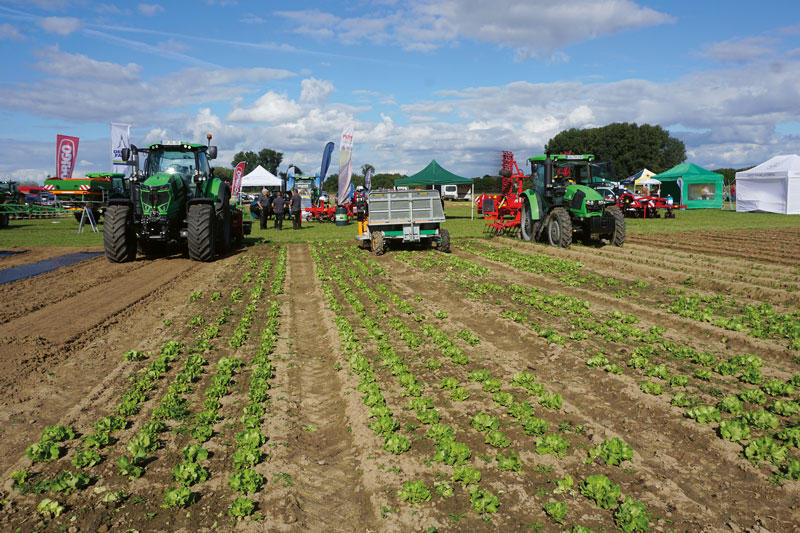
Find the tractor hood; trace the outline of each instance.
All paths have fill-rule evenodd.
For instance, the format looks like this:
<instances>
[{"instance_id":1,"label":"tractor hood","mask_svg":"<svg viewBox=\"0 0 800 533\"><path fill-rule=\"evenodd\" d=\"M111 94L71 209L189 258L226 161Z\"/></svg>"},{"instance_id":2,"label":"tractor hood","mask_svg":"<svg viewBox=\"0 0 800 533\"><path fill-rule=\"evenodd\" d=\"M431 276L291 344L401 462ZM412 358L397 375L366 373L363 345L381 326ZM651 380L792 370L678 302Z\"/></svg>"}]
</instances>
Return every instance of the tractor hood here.
<instances>
[{"instance_id":1,"label":"tractor hood","mask_svg":"<svg viewBox=\"0 0 800 533\"><path fill-rule=\"evenodd\" d=\"M582 185L571 184L567 186L564 196L564 202L579 216L591 216L601 214L605 207L606 203L605 199L595 190L590 187Z\"/></svg>"},{"instance_id":2,"label":"tractor hood","mask_svg":"<svg viewBox=\"0 0 800 533\"><path fill-rule=\"evenodd\" d=\"M160 215L172 216L182 205L185 201L187 196L187 186L178 174L158 173L147 178L139 187L139 196L143 214L151 216Z\"/></svg>"}]
</instances>

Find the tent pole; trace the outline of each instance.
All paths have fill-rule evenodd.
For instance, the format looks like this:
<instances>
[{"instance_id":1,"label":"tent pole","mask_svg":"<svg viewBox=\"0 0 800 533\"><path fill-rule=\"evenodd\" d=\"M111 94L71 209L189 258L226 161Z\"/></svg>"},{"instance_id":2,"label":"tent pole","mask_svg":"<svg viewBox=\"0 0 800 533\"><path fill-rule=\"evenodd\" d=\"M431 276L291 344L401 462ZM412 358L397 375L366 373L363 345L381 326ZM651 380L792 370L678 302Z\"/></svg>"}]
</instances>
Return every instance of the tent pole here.
<instances>
[{"instance_id":1,"label":"tent pole","mask_svg":"<svg viewBox=\"0 0 800 533\"><path fill-rule=\"evenodd\" d=\"M470 202L471 204L471 220L474 220L474 182L471 186Z\"/></svg>"}]
</instances>

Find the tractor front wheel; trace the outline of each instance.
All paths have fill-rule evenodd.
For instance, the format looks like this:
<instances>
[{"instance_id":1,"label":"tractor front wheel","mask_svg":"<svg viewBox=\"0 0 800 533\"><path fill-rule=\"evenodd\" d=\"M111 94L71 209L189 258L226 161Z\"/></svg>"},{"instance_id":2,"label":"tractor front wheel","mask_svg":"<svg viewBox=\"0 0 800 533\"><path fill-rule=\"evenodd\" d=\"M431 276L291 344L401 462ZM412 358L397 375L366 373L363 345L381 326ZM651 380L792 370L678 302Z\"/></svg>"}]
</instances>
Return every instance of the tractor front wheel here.
<instances>
[{"instance_id":1,"label":"tractor front wheel","mask_svg":"<svg viewBox=\"0 0 800 533\"><path fill-rule=\"evenodd\" d=\"M556 207L551 212L547 229L549 243L554 246L559 246L565 248L570 247L572 240L572 225L571 220L565 208L561 207Z\"/></svg>"},{"instance_id":2,"label":"tractor front wheel","mask_svg":"<svg viewBox=\"0 0 800 533\"><path fill-rule=\"evenodd\" d=\"M626 223L622 212L619 207L615 206L606 207L606 212L612 215L614 219L614 230L610 237L610 241L617 246L623 246L626 236Z\"/></svg>"},{"instance_id":3,"label":"tractor front wheel","mask_svg":"<svg viewBox=\"0 0 800 533\"><path fill-rule=\"evenodd\" d=\"M532 220L530 201L526 200L525 201L522 208L520 234L521 238L526 241L530 241L535 239L534 224Z\"/></svg>"},{"instance_id":4,"label":"tractor front wheel","mask_svg":"<svg viewBox=\"0 0 800 533\"><path fill-rule=\"evenodd\" d=\"M110 205L106 211L106 219L103 228L103 237L104 249L106 257L110 262L119 263L128 262L135 259L137 247L137 241L131 217L131 210L129 206L125 205Z\"/></svg>"},{"instance_id":5,"label":"tractor front wheel","mask_svg":"<svg viewBox=\"0 0 800 533\"><path fill-rule=\"evenodd\" d=\"M446 253L450 253L450 235L448 229L440 229L440 234L439 251Z\"/></svg>"},{"instance_id":6,"label":"tractor front wheel","mask_svg":"<svg viewBox=\"0 0 800 533\"><path fill-rule=\"evenodd\" d=\"M384 239L384 235L382 231L374 231L371 235L372 252L376 255L381 255L385 252L384 247L385 246Z\"/></svg>"},{"instance_id":7,"label":"tractor front wheel","mask_svg":"<svg viewBox=\"0 0 800 533\"><path fill-rule=\"evenodd\" d=\"M209 204L194 204L189 207L188 220L188 250L190 259L203 262L209 262L213 260L215 255L215 223L216 217L214 211L214 206Z\"/></svg>"}]
</instances>

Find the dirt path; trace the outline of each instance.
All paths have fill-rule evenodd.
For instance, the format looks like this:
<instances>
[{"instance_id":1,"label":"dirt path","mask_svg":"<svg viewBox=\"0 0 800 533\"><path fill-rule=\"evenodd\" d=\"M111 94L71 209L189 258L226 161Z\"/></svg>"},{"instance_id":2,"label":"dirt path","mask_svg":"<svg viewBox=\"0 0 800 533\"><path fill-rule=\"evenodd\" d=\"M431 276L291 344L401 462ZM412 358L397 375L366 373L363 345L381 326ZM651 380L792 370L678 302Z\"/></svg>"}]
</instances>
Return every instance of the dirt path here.
<instances>
[{"instance_id":1,"label":"dirt path","mask_svg":"<svg viewBox=\"0 0 800 533\"><path fill-rule=\"evenodd\" d=\"M336 343L336 331L325 315L313 268L308 245L295 245L288 248L286 292L287 300L282 311L281 340L276 351L276 363L279 382L273 395L273 403L276 414L270 434L275 445L273 458L270 464L271 476L275 481L266 514L284 523L280 526L273 521L271 526L291 530L320 531L324 530L355 531L374 521L370 500L371 492L364 485L362 457L354 439L349 418L341 398L345 397L343 384L334 368L333 347Z\"/></svg>"}]
</instances>

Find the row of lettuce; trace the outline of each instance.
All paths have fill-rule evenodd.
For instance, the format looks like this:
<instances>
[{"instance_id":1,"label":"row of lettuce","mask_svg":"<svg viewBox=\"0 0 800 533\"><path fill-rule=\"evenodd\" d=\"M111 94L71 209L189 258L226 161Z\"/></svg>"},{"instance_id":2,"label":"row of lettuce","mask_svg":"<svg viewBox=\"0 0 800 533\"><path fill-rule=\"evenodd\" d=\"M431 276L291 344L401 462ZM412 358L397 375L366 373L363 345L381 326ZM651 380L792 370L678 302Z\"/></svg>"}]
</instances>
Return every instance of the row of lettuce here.
<instances>
[{"instance_id":1,"label":"row of lettuce","mask_svg":"<svg viewBox=\"0 0 800 533\"><path fill-rule=\"evenodd\" d=\"M269 399L270 381L276 370L270 359L277 341L281 305L278 296L283 293L286 270L286 248L263 247L264 258L240 258L215 285L222 287L238 286L224 296L222 290L193 291L188 299L196 314L191 315L184 326L165 319L165 326L175 331L171 339L164 342L157 355L129 349L122 358L140 368L131 374L131 382L113 411L95 420L91 431L79 431L63 424L44 428L39 440L25 449L32 466L13 473L13 487L19 494L46 494L36 507L45 519L55 519L67 510L78 512L65 498L92 485L104 506L118 507L130 501L143 502L132 482L154 469L152 484L161 484L157 471L172 462L171 483L163 492L161 508L184 508L196 502L203 484L213 476L229 472L228 486L239 495L229 504L228 513L234 520L253 515L257 505L249 496L260 491L265 479L253 468L266 458L261 446L267 441L261 430ZM208 448L214 440L223 445L230 437L227 432L236 427L242 428L234 435L236 446L229 458ZM233 396L247 378L247 402L237 415ZM254 323L264 324L256 340L251 340ZM68 460L76 470L64 469L63 462ZM168 386L164 381L174 374Z\"/></svg>"}]
</instances>

